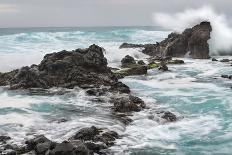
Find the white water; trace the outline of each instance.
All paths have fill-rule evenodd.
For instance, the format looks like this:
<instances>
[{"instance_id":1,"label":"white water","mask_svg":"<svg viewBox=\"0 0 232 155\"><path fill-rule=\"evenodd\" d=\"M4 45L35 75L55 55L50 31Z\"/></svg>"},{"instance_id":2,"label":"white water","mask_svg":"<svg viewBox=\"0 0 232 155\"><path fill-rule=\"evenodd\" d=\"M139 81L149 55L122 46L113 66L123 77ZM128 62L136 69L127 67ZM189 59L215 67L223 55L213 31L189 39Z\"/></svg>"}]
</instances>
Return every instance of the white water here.
<instances>
[{"instance_id":1,"label":"white water","mask_svg":"<svg viewBox=\"0 0 232 155\"><path fill-rule=\"evenodd\" d=\"M134 121L131 125L126 127L111 115L110 106L108 95L102 98L103 102L97 102L95 97L87 96L83 90L77 88L73 90L58 89L52 89L47 92L33 91L11 91L0 88L0 134L11 136L16 143L20 143L31 136L37 134L42 134L56 141L62 141L68 138L80 128L87 127L94 125L101 127L106 127L118 132L123 137L117 140L117 144L110 149L114 154L147 154L151 155L156 154L198 154L202 155L215 153L231 155L232 137L231 131L232 129L232 105L231 88L232 84L231 80L221 79L222 74L232 74L230 63L213 62L210 60L199 60L185 59L186 64L182 65L169 65L171 71L163 73L156 69L150 70L147 76L138 76L128 77L122 80L125 83L130 86L134 94L141 97L145 101L149 108L131 116ZM119 66L121 58L128 54L140 59L147 58L137 49L117 49L122 42L142 43L146 43L159 41L166 37L169 32L167 31L147 30L143 28L120 28L111 30L107 29L102 30L82 31L73 30L69 32L27 32L0 36L0 44L2 48L0 50L0 71L6 71L34 63L39 63L44 54L65 49L69 50L77 48L87 47L93 43L103 46L106 50L105 56L108 58L109 66ZM154 113L158 110L167 110L172 112L178 116L179 120L174 123L166 123ZM67 122L57 123L62 118L68 119ZM64 94L60 92L67 92Z\"/></svg>"},{"instance_id":2,"label":"white water","mask_svg":"<svg viewBox=\"0 0 232 155\"><path fill-rule=\"evenodd\" d=\"M223 14L217 13L212 7L208 6L204 6L204 7L196 9L194 9L190 8L178 13L173 14L161 13L155 13L154 16L154 20L155 24L178 32L182 32L185 28L190 28L203 21L210 21L213 30L211 35L210 46L211 49L210 54L216 55L221 54L232 54L232 28L229 24L228 20L230 20Z\"/></svg>"}]
</instances>

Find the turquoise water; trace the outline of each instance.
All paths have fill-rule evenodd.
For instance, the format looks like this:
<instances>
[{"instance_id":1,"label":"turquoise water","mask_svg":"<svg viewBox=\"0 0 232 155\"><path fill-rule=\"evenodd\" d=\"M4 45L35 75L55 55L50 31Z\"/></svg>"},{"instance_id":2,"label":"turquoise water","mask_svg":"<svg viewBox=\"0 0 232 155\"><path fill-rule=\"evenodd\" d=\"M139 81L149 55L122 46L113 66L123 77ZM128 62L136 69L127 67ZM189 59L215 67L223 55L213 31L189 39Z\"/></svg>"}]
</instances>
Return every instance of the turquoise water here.
<instances>
[{"instance_id":1,"label":"turquoise water","mask_svg":"<svg viewBox=\"0 0 232 155\"><path fill-rule=\"evenodd\" d=\"M12 137L14 142L20 143L31 136L38 134L45 134L47 137L57 141L62 141L70 137L74 132L83 127L93 125L110 128L119 132L123 137L117 141L116 145L111 148L112 153L116 154L153 155L161 154L190 155L207 155L216 154L221 155L225 154L228 155L232 154L232 118L232 81L220 78L221 74L232 74L231 65L227 63L213 62L209 60L194 60L185 58L186 65L169 65L170 72L161 73L156 69L150 70L147 76L140 76L128 77L121 80L131 87L133 93L143 98L146 102L149 108L132 116L134 122L127 127L120 123L110 112L110 104L107 96L101 98L105 102L99 103L96 98L87 96L83 90L77 88L73 90L60 89L43 90L11 91L4 88L0 88L0 134L6 134ZM40 62L44 54L65 49L69 50L77 48L84 48L94 43L104 47L106 50L105 55L108 60L109 66L119 66L121 58L128 54L133 56L137 59L142 59L146 60L147 56L143 54L137 49L118 49L119 45L124 42L139 43L149 43L159 41L165 38L170 32L153 27L108 27L106 28L38 28L16 29L0 29L0 71L2 72L21 67L22 66ZM155 113L158 110L167 110L173 112L178 116L179 120L174 123L166 123L159 119ZM67 122L59 122L64 118L68 120Z\"/></svg>"}]
</instances>

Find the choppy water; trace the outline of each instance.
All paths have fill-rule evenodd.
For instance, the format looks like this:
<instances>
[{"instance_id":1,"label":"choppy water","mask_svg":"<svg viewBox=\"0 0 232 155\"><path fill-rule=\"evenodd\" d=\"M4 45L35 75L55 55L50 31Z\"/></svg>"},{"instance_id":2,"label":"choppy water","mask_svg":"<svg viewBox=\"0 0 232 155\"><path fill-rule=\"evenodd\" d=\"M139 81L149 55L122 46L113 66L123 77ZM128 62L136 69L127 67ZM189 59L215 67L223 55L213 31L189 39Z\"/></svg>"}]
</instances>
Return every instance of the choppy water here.
<instances>
[{"instance_id":1,"label":"choppy water","mask_svg":"<svg viewBox=\"0 0 232 155\"><path fill-rule=\"evenodd\" d=\"M140 76L128 77L122 80L125 83L130 86L134 94L143 98L150 108L133 115L134 122L126 127L115 118L111 114L107 96L102 98L103 102L98 102L95 97L86 96L85 92L77 88L75 90L53 89L46 91L39 90L23 91L10 91L0 87L0 134L7 134L13 138L16 142L20 143L27 137L34 134L44 134L49 138L59 141L66 139L79 129L86 126L95 125L102 127L107 127L118 132L124 136L110 149L116 154L142 154L146 155L169 154L185 155L228 154L232 154L232 81L220 78L221 74L232 74L232 70L230 64L217 62L213 62L209 60L199 60L185 59L186 64L182 65L170 65L170 72L161 73L155 69L149 71L148 76ZM40 62L44 54L65 49L69 50L77 48L87 47L93 43L103 46L106 50L105 54L108 60L110 66L118 66L122 57L128 54L140 59L147 57L135 49L117 49L122 42L142 43L146 43L159 41L166 37L169 32L147 27L122 27L120 28L66 28L18 29L0 29L0 71L6 71L26 65ZM157 109L169 110L179 116L179 121L167 124L157 121L155 116L151 117ZM63 118L67 119L67 122L58 122Z\"/></svg>"}]
</instances>

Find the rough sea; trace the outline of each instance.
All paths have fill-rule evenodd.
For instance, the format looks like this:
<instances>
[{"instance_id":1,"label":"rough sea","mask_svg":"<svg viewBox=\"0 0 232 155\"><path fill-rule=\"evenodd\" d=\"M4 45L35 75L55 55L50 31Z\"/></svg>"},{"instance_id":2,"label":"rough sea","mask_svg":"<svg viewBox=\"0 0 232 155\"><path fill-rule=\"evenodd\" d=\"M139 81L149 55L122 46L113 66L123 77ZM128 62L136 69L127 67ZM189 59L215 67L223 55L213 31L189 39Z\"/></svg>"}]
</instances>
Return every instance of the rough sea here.
<instances>
[{"instance_id":1,"label":"rough sea","mask_svg":"<svg viewBox=\"0 0 232 155\"><path fill-rule=\"evenodd\" d=\"M181 65L169 65L170 72L161 72L156 69L149 70L148 75L144 76L133 76L122 79L122 82L131 87L132 93L140 97L145 101L149 108L135 114L131 117L134 121L130 125L126 126L121 123L111 114L110 107L110 103L100 103L96 101L94 97L87 96L84 90L77 88L71 90L59 88L53 88L49 90L33 90L29 91L25 90L8 90L4 87L0 87L0 135L9 135L14 143L20 144L28 138L34 135L43 134L52 140L60 142L67 139L79 129L85 127L95 125L99 127L106 127L116 131L122 136L111 149L112 154L153 155L232 155L232 80L222 79L220 75L225 74L232 75L231 63L212 62L211 60L196 60L188 58L184 58L185 64ZM139 60L146 60L147 56L141 53L139 49L118 49L123 42L136 43L152 43L163 40L170 32L157 27L97 27L95 28L22 28L0 29L0 72L5 72L28 65L40 63L44 55L48 53L79 48L87 48L89 45L94 44L104 47L109 66L116 67L120 67L120 60L126 55L130 55ZM172 112L178 116L179 120L173 123L164 123L157 120L155 114L156 110L167 110ZM67 122L58 121L66 118ZM225 58L220 56L216 56L216 58Z\"/></svg>"}]
</instances>

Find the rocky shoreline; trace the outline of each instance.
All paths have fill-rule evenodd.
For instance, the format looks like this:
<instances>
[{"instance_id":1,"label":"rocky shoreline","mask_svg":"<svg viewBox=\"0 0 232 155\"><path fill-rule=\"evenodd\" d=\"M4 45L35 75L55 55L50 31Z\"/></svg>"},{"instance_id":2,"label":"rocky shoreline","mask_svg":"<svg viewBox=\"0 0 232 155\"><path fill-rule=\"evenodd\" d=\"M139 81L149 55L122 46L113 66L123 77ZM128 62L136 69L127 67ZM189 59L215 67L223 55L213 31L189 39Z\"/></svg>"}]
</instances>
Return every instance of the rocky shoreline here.
<instances>
[{"instance_id":1,"label":"rocky shoreline","mask_svg":"<svg viewBox=\"0 0 232 155\"><path fill-rule=\"evenodd\" d=\"M104 49L96 45L92 45L86 49L79 49L72 51L63 51L46 55L39 65L34 65L28 66L6 73L0 73L0 86L6 86L10 89L24 89L37 88L48 89L54 87L61 87L71 89L75 87L79 87L86 90L86 94L93 96L102 96L110 92L110 102L112 105L112 114L127 126L132 120L128 116L132 116L134 112L138 112L147 107L143 100L131 94L130 88L118 80L120 73L114 73L107 65L107 61L103 54ZM99 154L108 154L104 151L115 143L113 142L120 137L115 131L111 131L93 126L88 128L84 128L80 130L66 141L59 143L54 142L41 135L35 135L35 138L25 142L25 145L21 146L11 145L6 142L12 138L2 136L1 140L2 146L1 150L2 154L12 155L17 154L57 155L63 155L80 154L87 155L96 153ZM122 67L128 67L128 74L121 74L121 77L131 75L139 75L146 74L148 66L142 61L135 63L133 58L128 56L122 60ZM172 122L177 120L176 116L170 112L166 111L162 111L158 112L160 117L168 122ZM144 68L142 70L137 68ZM132 70L135 73L131 73Z\"/></svg>"},{"instance_id":2,"label":"rocky shoreline","mask_svg":"<svg viewBox=\"0 0 232 155\"><path fill-rule=\"evenodd\" d=\"M70 89L77 87L84 89L87 95L99 97L110 93L109 103L112 105L112 114L125 125L129 125L133 121L128 117L146 108L149 108L143 100L131 93L130 88L119 80L125 76L142 75L146 75L148 70L156 68L162 71L169 71L168 64L184 64L184 60L172 59L172 57L183 57L189 54L192 58L205 59L209 59L209 46L207 42L210 38L210 33L212 29L209 22L203 22L194 27L186 30L181 34L172 33L163 41L159 43L142 45L143 44L133 44L123 43L119 48L143 48L142 52L150 56L147 64L142 60L137 61L132 57L128 55L121 60L121 68L112 68L108 67L107 59L104 56L104 49L96 45L92 45L85 49L79 49L71 51L62 51L45 55L40 64L28 66L5 73L0 73L0 86L4 86L10 89L28 89L32 88L49 89L55 87L60 87ZM33 139L25 141L23 146L12 145L7 142L12 138L2 135L0 139L1 146L0 153L8 155L26 154L47 155L90 155L97 154L101 155L108 154L107 149L114 145L116 139L120 139L120 135L116 132L108 129L93 126L86 128L79 129L72 137L61 143L54 142L43 135L36 135ZM167 122L174 122L178 120L176 115L168 111L156 111L159 117ZM221 77L231 79L231 76L224 75ZM226 60L221 60L221 62L230 62ZM215 58L211 61L217 61Z\"/></svg>"}]
</instances>

